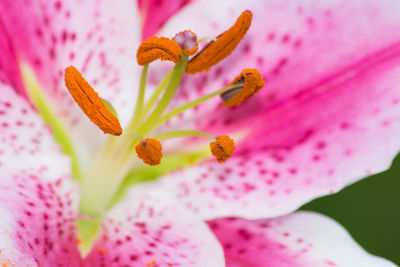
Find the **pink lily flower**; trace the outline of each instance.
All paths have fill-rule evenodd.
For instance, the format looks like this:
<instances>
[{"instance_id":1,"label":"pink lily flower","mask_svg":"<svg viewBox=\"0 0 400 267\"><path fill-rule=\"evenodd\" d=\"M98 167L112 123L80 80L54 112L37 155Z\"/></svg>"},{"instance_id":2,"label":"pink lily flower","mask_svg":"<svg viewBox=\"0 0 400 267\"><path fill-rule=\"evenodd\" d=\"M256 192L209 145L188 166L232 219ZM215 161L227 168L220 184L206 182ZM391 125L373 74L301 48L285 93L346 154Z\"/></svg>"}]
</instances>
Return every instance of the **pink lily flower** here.
<instances>
[{"instance_id":1,"label":"pink lily flower","mask_svg":"<svg viewBox=\"0 0 400 267\"><path fill-rule=\"evenodd\" d=\"M400 3L388 0L280 1L217 1L197 0L192 2L105 0L36 1L30 0L2 0L0 4L0 176L0 265L5 266L208 266L395 266L390 262L364 252L338 224L316 213L293 211L313 198L335 192L367 175L387 169L400 146L400 13ZM228 29L243 10L252 10L253 20L250 30L232 54L205 73L184 76L171 103L173 108L225 87L245 68L258 68L267 85L250 100L235 108L222 107L220 99L211 99L168 120L158 131L179 130L206 131L213 136L228 134L235 138L235 155L222 165L210 157L207 144L197 138L166 141L163 162L157 167L146 166L136 158L127 164L118 156L130 146L129 132L118 137L106 137L84 115L65 88L64 68L75 65L101 96L109 101L116 110L125 131L135 107L135 95L142 77L135 55L142 39L155 35L171 37L182 30L190 29L200 37L215 36ZM150 65L147 91L155 88L171 66L155 62Z\"/></svg>"}]
</instances>

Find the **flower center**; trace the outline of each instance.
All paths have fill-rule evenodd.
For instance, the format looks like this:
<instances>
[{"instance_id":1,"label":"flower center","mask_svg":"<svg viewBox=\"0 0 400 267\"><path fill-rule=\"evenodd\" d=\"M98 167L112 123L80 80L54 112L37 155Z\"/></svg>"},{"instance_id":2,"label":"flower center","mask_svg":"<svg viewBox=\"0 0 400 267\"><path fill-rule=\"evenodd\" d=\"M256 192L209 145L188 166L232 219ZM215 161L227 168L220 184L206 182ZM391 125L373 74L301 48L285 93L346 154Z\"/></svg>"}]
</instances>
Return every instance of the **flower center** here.
<instances>
[{"instance_id":1,"label":"flower center","mask_svg":"<svg viewBox=\"0 0 400 267\"><path fill-rule=\"evenodd\" d=\"M172 39L164 37L152 37L142 42L138 49L137 56L138 64L143 66L135 109L127 126L123 130L115 113L108 102L100 98L93 88L85 80L76 68L71 66L66 69L65 76L65 84L74 99L84 112L104 133L109 134L102 145L91 166L86 172L80 174L80 186L81 192L80 211L83 216L78 222L80 244L83 254L89 251L98 234L103 214L121 199L126 189L135 184L157 178L171 170L191 164L195 161L202 160L212 155L221 163L231 157L235 146L233 140L227 136L214 137L204 132L190 129L169 131L155 134L162 125L170 119L216 96L221 96L224 106L238 105L256 93L264 84L260 73L253 69L246 69L226 87L215 92L205 95L173 109L166 110L178 89L182 78L185 73L194 74L202 71L206 71L230 54L234 50L251 25L252 13L246 10L240 16L232 27L217 37L196 54L198 47L197 35L189 30L180 32ZM162 148L162 142L166 139L194 136L204 137L210 141L209 148L205 145L200 148L171 155L163 155ZM174 68L167 74L145 103L146 81L149 64L156 60L168 60L175 64ZM194 56L189 60L190 55Z\"/></svg>"}]
</instances>

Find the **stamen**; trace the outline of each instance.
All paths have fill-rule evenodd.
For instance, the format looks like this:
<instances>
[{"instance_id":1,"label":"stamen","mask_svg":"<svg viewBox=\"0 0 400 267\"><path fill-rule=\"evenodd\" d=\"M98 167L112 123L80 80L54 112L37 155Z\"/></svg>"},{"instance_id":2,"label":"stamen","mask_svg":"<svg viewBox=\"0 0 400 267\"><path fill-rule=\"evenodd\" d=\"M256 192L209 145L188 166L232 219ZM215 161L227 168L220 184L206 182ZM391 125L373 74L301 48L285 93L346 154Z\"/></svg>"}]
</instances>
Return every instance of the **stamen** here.
<instances>
[{"instance_id":1,"label":"stamen","mask_svg":"<svg viewBox=\"0 0 400 267\"><path fill-rule=\"evenodd\" d=\"M182 54L180 46L173 40L165 37L158 37L154 36L142 42L138 49L137 54L137 60L139 65L144 65L153 61L159 59L163 61L172 61L175 63L182 59Z\"/></svg>"},{"instance_id":2,"label":"stamen","mask_svg":"<svg viewBox=\"0 0 400 267\"><path fill-rule=\"evenodd\" d=\"M216 159L217 159L219 163L223 163L224 162L229 158L231 157L235 148L234 141L228 136L218 136L217 138L216 136L216 141L210 143L210 148L211 152Z\"/></svg>"},{"instance_id":3,"label":"stamen","mask_svg":"<svg viewBox=\"0 0 400 267\"><path fill-rule=\"evenodd\" d=\"M73 66L69 66L65 71L65 83L70 93L73 97L84 113L88 116L90 120L98 126L104 133L108 133L114 135L120 135L122 131L119 121L107 108L97 93L82 76L80 72Z\"/></svg>"},{"instance_id":4,"label":"stamen","mask_svg":"<svg viewBox=\"0 0 400 267\"><path fill-rule=\"evenodd\" d=\"M182 48L184 53L188 55L193 55L197 52L198 48L198 44L197 35L191 31L189 30L185 30L175 35L174 39L177 44Z\"/></svg>"},{"instance_id":5,"label":"stamen","mask_svg":"<svg viewBox=\"0 0 400 267\"><path fill-rule=\"evenodd\" d=\"M190 60L188 64L186 69L186 73L193 74L206 70L207 71L214 65L232 53L232 52L236 47L242 39L251 25L252 18L252 14L248 9L240 15L233 26L219 36L218 36L216 41L211 42L204 48L194 57Z\"/></svg>"},{"instance_id":6,"label":"stamen","mask_svg":"<svg viewBox=\"0 0 400 267\"><path fill-rule=\"evenodd\" d=\"M240 84L244 84L244 86L240 88L236 88L221 94L221 98L225 107L235 106L240 104L251 97L255 94L264 86L264 82L261 74L255 69L244 69L240 75L236 77L230 85Z\"/></svg>"},{"instance_id":7,"label":"stamen","mask_svg":"<svg viewBox=\"0 0 400 267\"><path fill-rule=\"evenodd\" d=\"M162 147L161 143L157 140L152 138L146 138L137 144L135 148L138 157L142 159L144 163L145 163L152 166L155 165L159 165L162 157Z\"/></svg>"}]
</instances>

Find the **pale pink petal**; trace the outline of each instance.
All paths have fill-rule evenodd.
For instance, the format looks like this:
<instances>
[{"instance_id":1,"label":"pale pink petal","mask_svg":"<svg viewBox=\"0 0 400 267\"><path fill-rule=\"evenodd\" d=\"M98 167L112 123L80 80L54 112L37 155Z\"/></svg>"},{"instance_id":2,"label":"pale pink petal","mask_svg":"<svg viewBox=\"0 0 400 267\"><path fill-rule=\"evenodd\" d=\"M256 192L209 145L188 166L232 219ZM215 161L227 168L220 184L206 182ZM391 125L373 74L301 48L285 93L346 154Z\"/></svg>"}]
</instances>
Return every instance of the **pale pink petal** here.
<instances>
[{"instance_id":1,"label":"pale pink petal","mask_svg":"<svg viewBox=\"0 0 400 267\"><path fill-rule=\"evenodd\" d=\"M1 72L14 75L11 79L20 77L14 71L20 67L14 65L23 61L28 63L35 71L42 88L50 97L52 104L66 121L67 126L71 131L77 141L86 145L90 145L99 141L103 135L101 131L89 121L69 94L64 83L64 68L73 64L94 87L100 96L110 101L116 109L122 122L126 121L132 112L140 74L136 61L136 52L140 38L140 19L135 1L120 0L116 1L95 0L85 1L76 0L70 1L49 0L31 1L22 1L6 0L0 2L1 24L1 29L7 33L7 38L2 37L0 43L1 47L6 46L7 50L1 50L0 56ZM20 84L19 80L12 80L12 84ZM10 50L12 55L16 59L10 58Z\"/></svg>"},{"instance_id":2,"label":"pale pink petal","mask_svg":"<svg viewBox=\"0 0 400 267\"><path fill-rule=\"evenodd\" d=\"M293 214L268 220L257 220L251 221L237 218L227 219L217 219L208 223L223 246L228 267L246 267L250 266L265 267L269 266L280 267L309 267L357 266L374 267L395 266L393 263L365 252L338 223L320 214L309 212L297 212Z\"/></svg>"},{"instance_id":3,"label":"pale pink petal","mask_svg":"<svg viewBox=\"0 0 400 267\"><path fill-rule=\"evenodd\" d=\"M138 186L133 189L126 199L112 210L104 222L104 233L92 252L85 261L85 266L125 266L178 267L194 266L203 267L225 266L222 248L205 223L186 211L174 200L169 197L165 192L154 190L147 192L146 186Z\"/></svg>"},{"instance_id":4,"label":"pale pink petal","mask_svg":"<svg viewBox=\"0 0 400 267\"><path fill-rule=\"evenodd\" d=\"M17 94L11 87L0 82L0 93L1 91L0 103L0 168L9 163L11 158L19 157L20 161L19 162L20 164L25 161L24 159L47 153L61 153L60 149L55 143L51 132L49 128L41 119L37 113L27 101L22 96Z\"/></svg>"},{"instance_id":5,"label":"pale pink petal","mask_svg":"<svg viewBox=\"0 0 400 267\"><path fill-rule=\"evenodd\" d=\"M63 266L79 266L80 256L77 248L75 234L75 225L78 201L78 191L76 186L71 183L69 175L71 167L69 159L61 155L60 149L53 140L51 132L24 98L18 94L10 87L1 83L0 88L1 93L0 106L0 209L0 266L40 266L44 267Z\"/></svg>"},{"instance_id":6,"label":"pale pink petal","mask_svg":"<svg viewBox=\"0 0 400 267\"><path fill-rule=\"evenodd\" d=\"M69 161L65 156L53 155L24 158L22 162L20 157L9 158L9 163L6 168L2 167L0 171L0 266L33 266L51 267L58 266L80 266L80 255L77 248L77 242L75 237L78 200L78 191L76 186L72 185L69 175Z\"/></svg>"},{"instance_id":7,"label":"pale pink petal","mask_svg":"<svg viewBox=\"0 0 400 267\"><path fill-rule=\"evenodd\" d=\"M260 94L240 108L226 109L214 101L215 106L206 104L171 122L169 127L192 128L198 127L215 135L229 134L236 139L237 149L232 159L221 165L212 160L204 164L169 175L164 181L168 191L206 218L226 216L241 216L251 218L265 218L280 215L294 210L304 203L318 196L335 192L345 186L372 173L383 171L389 167L400 146L400 17L400 13L392 11L400 6L392 1L302 1L278 3L274 1L257 2L259 6L251 8L252 3L244 2L242 6L223 9L221 1L209 12L197 2L178 14L175 23L185 21L191 13L194 21L199 20L212 30L213 20L208 23L203 22L210 16L220 20L225 26L227 19L248 6L254 13L253 31L233 55L205 76L188 78L181 89L192 96L208 89L219 87L235 68L238 74L240 67L259 67L267 79L266 86ZM280 71L274 72L273 68L281 58L287 58ZM257 55L264 57L263 64L257 61ZM271 41L268 37L272 31L275 37ZM299 38L302 45L294 45Z\"/></svg>"},{"instance_id":8,"label":"pale pink petal","mask_svg":"<svg viewBox=\"0 0 400 267\"><path fill-rule=\"evenodd\" d=\"M182 8L194 0L176 0L172 1L162 0L137 0L138 2L141 17L143 26L142 27L142 38L146 39L156 34L160 28L164 25L167 20Z\"/></svg>"},{"instance_id":9,"label":"pale pink petal","mask_svg":"<svg viewBox=\"0 0 400 267\"><path fill-rule=\"evenodd\" d=\"M159 34L171 36L183 29L192 29L200 38L206 36L216 36L231 26L240 13L247 8L254 14L252 24L244 39L232 54L205 74L187 75L185 83L179 90L186 97L193 97L206 92L221 88L239 74L243 68L258 68L267 82L265 89L260 92L258 99L266 104L272 104L292 96L301 91L307 91L311 85L318 83L331 76L339 76L338 72L351 66L366 57L398 43L400 38L399 27L400 18L398 12L394 12L398 4L388 0L369 0L360 2L348 0L318 1L307 0L278 2L271 0L259 1L255 0L236 2L224 0L213 3L212 9L209 8L209 0L197 0L171 18ZM353 37L357 32L357 38Z\"/></svg>"}]
</instances>

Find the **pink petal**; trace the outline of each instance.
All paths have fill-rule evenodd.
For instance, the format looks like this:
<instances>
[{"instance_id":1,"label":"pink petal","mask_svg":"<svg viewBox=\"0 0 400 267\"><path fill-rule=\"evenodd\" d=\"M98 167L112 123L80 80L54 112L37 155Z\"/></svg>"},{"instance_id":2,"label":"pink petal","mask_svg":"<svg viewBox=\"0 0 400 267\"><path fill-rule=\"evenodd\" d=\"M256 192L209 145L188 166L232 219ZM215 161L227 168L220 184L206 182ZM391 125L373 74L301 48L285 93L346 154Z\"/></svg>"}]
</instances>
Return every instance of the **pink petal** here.
<instances>
[{"instance_id":1,"label":"pink petal","mask_svg":"<svg viewBox=\"0 0 400 267\"><path fill-rule=\"evenodd\" d=\"M305 266L309 267L316 266L320 267L345 266L363 266L374 267L395 266L393 263L369 254L362 249L341 226L329 218L316 213L308 212L297 212L290 215L268 220L257 220L251 221L237 218L227 219L217 219L208 223L223 246L228 267L240 267L251 266L264 267L268 266L281 267L296 267Z\"/></svg>"},{"instance_id":2,"label":"pink petal","mask_svg":"<svg viewBox=\"0 0 400 267\"><path fill-rule=\"evenodd\" d=\"M55 143L52 138L52 134L48 126L42 121L37 113L28 102L15 92L11 87L0 82L1 99L0 100L0 131L1 135L0 142L0 168L3 167L11 162L10 158L20 157L19 163L29 161L29 159L38 155L49 153L57 153L61 152L59 147Z\"/></svg>"},{"instance_id":3,"label":"pink petal","mask_svg":"<svg viewBox=\"0 0 400 267\"><path fill-rule=\"evenodd\" d=\"M0 89L2 96L0 103L0 180L0 266L7 266L63 266L79 266L80 256L76 245L75 232L75 224L78 200L77 189L69 180L70 160L60 154L60 150L53 140L51 132L28 103L10 87L0 83Z\"/></svg>"},{"instance_id":4,"label":"pink petal","mask_svg":"<svg viewBox=\"0 0 400 267\"><path fill-rule=\"evenodd\" d=\"M2 16L1 30L7 32L7 38L2 36L0 42L0 48L9 47L0 53L1 76L7 76L11 83L19 86L18 76L14 71L20 67L14 65L18 62L25 61L33 68L37 75L43 89L49 96L60 116L64 117L68 126L79 141L86 144L90 144L102 138L102 132L96 128L82 112L69 94L64 83L64 69L70 65L76 66L99 93L100 96L110 101L116 109L121 119L124 123L132 112L138 80L139 71L136 61L136 50L140 41L139 26L139 17L135 2L121 0L115 1L97 0L83 1L78 0L68 1L51 0L31 1L20 1L6 0L0 2L0 12ZM10 57L10 50L15 58ZM82 136L84 132L88 132L86 136Z\"/></svg>"},{"instance_id":5,"label":"pink petal","mask_svg":"<svg viewBox=\"0 0 400 267\"><path fill-rule=\"evenodd\" d=\"M16 60L16 56L8 35L4 26L0 20L0 49L1 53L0 60L0 82L5 83L10 85L20 94L26 97L24 88L20 74L17 61Z\"/></svg>"},{"instance_id":6,"label":"pink petal","mask_svg":"<svg viewBox=\"0 0 400 267\"><path fill-rule=\"evenodd\" d=\"M143 26L142 29L142 39L146 39L156 34L168 19L181 9L193 1L194 0L176 0L172 1L160 0L138 0L138 3L142 21Z\"/></svg>"},{"instance_id":7,"label":"pink petal","mask_svg":"<svg viewBox=\"0 0 400 267\"><path fill-rule=\"evenodd\" d=\"M272 1L257 2L259 6L246 2L229 9L229 2L218 2L212 10L207 9L204 2L196 2L175 17L165 30L173 32L191 15L194 30L218 32L243 9L248 8L254 12L253 26L249 35L234 54L207 74L188 78L182 87L182 99L194 96L219 87L243 67L258 67L267 80L266 86L259 95L240 108L226 109L221 107L218 100L202 106L171 122L170 127L198 128L206 130L214 135L231 134L237 137L237 149L233 158L223 165L210 161L202 165L170 175L163 180L168 191L174 194L189 207L207 218L226 216L241 216L251 218L265 218L280 215L294 210L304 203L320 195L332 193L369 174L386 170L400 147L400 55L400 13L393 12L400 4L392 1L302 1L279 3ZM280 69L274 70L285 59ZM210 18L220 19L216 22Z\"/></svg>"},{"instance_id":8,"label":"pink petal","mask_svg":"<svg viewBox=\"0 0 400 267\"><path fill-rule=\"evenodd\" d=\"M156 190L146 193L146 187L141 186L135 188L124 201L111 211L104 223L105 227L103 236L85 262L85 266L146 266L159 267L182 266L204 267L225 266L222 249L218 242L208 228L206 224L197 219L192 213L188 213L166 194ZM157 262L150 265L153 261Z\"/></svg>"},{"instance_id":9,"label":"pink petal","mask_svg":"<svg viewBox=\"0 0 400 267\"><path fill-rule=\"evenodd\" d=\"M80 266L80 255L77 249L75 234L75 225L78 200L78 189L71 184L69 177L69 162L67 158L53 154L46 156L36 156L29 159L25 158L21 167L21 159L17 156L9 158L10 164L5 168L1 168L0 173L1 182L0 187L0 266L40 266L44 267L57 266Z\"/></svg>"}]
</instances>

